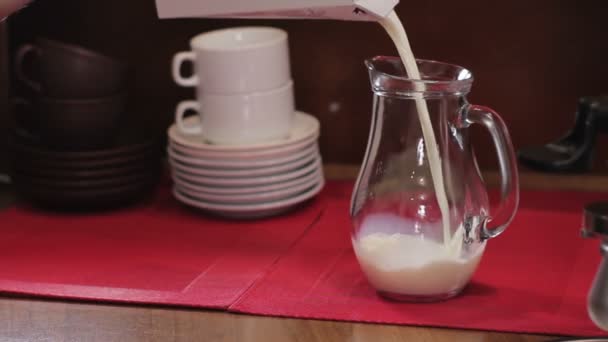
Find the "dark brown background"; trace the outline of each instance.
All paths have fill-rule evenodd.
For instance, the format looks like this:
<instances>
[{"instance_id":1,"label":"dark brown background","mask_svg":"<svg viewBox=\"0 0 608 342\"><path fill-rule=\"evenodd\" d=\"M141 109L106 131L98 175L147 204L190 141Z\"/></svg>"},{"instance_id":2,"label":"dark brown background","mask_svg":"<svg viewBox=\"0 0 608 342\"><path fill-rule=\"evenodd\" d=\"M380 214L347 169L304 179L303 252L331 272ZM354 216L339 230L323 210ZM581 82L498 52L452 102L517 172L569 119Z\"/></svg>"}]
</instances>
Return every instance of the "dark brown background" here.
<instances>
[{"instance_id":1,"label":"dark brown background","mask_svg":"<svg viewBox=\"0 0 608 342\"><path fill-rule=\"evenodd\" d=\"M293 74L296 87L297 108L319 117L322 123L321 150L326 162L360 163L365 148L371 112L371 96L363 60L374 55L395 54L389 39L376 23L363 23L323 21L215 20L203 19L157 20L154 0L90 0L84 1L62 0L40 0L11 19L10 49L39 35L84 45L129 62L132 68L130 124L139 123L142 129L163 132L173 119L173 108L178 101L193 97L193 90L176 87L170 77L170 62L175 52L187 49L189 39L200 32L235 25L272 25L289 31ZM572 122L576 101L579 96L608 93L608 26L606 22L608 2L604 0L577 0L447 1L443 0L411 1L402 0L398 11L407 29L417 57L435 59L463 65L473 70L477 80L470 98L471 102L488 105L500 112L509 126L516 147L545 142L562 134ZM495 168L494 152L485 133L478 131L476 139L478 153L483 168ZM333 114L329 109L331 103L339 103L339 110ZM14 87L13 93L19 93L18 87Z\"/></svg>"},{"instance_id":2,"label":"dark brown background","mask_svg":"<svg viewBox=\"0 0 608 342\"><path fill-rule=\"evenodd\" d=\"M9 87L8 72L7 30L6 23L0 23L0 174L4 173L8 167L8 158L5 158L7 149L6 142L6 138L8 134L9 125L8 96Z\"/></svg>"}]
</instances>

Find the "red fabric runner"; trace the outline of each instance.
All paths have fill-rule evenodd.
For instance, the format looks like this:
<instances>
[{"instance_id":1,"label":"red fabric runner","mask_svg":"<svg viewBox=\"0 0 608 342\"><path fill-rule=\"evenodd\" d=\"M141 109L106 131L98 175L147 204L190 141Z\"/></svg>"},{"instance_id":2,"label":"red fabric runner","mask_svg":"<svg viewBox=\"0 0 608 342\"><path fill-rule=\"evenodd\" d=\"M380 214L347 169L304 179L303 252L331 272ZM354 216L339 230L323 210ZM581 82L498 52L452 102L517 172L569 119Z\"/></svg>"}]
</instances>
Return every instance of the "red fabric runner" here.
<instances>
[{"instance_id":1,"label":"red fabric runner","mask_svg":"<svg viewBox=\"0 0 608 342\"><path fill-rule=\"evenodd\" d=\"M603 335L589 320L585 309L586 295L600 260L598 241L580 239L581 210L585 202L608 198L608 194L565 192L523 192L521 210L515 221L503 235L489 242L483 260L472 282L461 296L445 302L430 304L410 304L390 302L379 298L363 277L350 247L348 205L352 183L330 182L320 197L294 212L274 219L237 222L211 218L206 214L182 207L171 198L167 188L162 189L158 197L141 206L117 212L87 216L45 213L19 206L0 213L0 291L37 296L133 303L167 304L221 309L252 314L518 332L587 336Z\"/></svg>"},{"instance_id":2,"label":"red fabric runner","mask_svg":"<svg viewBox=\"0 0 608 342\"><path fill-rule=\"evenodd\" d=\"M399 324L548 334L593 336L602 334L586 316L586 295L599 261L598 241L583 241L578 237L580 218L579 214L532 211L523 208L507 232L489 243L481 264L472 282L459 297L441 303L425 304L396 303L380 299L368 284L360 270L350 245L346 203L335 202L329 205L321 219L297 246L279 261L271 272L230 307L235 311L255 314Z\"/></svg>"},{"instance_id":3,"label":"red fabric runner","mask_svg":"<svg viewBox=\"0 0 608 342\"><path fill-rule=\"evenodd\" d=\"M42 212L26 207L16 207L0 213L0 291L21 294L121 302L163 304L226 309L257 280L296 242L321 213L321 201L315 201L288 215L272 219L253 221L231 221L213 218L180 205L171 197L168 186L164 186L156 198L140 207L102 214L77 216Z\"/></svg>"}]
</instances>

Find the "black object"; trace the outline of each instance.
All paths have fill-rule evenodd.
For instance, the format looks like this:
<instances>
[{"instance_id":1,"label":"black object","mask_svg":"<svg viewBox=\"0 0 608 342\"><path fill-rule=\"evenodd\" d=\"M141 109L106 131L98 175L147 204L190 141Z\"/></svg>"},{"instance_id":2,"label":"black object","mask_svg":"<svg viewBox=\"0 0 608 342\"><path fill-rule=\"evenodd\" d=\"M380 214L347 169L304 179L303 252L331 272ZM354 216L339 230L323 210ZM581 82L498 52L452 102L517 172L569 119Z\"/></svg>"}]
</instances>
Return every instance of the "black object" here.
<instances>
[{"instance_id":1,"label":"black object","mask_svg":"<svg viewBox=\"0 0 608 342\"><path fill-rule=\"evenodd\" d=\"M583 235L586 237L602 237L600 238L608 237L608 201L602 201L587 204L584 209L583 220Z\"/></svg>"},{"instance_id":2,"label":"black object","mask_svg":"<svg viewBox=\"0 0 608 342\"><path fill-rule=\"evenodd\" d=\"M533 146L520 149L518 153L518 158L522 164L532 169L548 172L584 172L589 170L592 166L595 142L598 133L608 133L608 96L600 97L584 97L579 100L574 126L566 135L556 141L540 146Z\"/></svg>"}]
</instances>

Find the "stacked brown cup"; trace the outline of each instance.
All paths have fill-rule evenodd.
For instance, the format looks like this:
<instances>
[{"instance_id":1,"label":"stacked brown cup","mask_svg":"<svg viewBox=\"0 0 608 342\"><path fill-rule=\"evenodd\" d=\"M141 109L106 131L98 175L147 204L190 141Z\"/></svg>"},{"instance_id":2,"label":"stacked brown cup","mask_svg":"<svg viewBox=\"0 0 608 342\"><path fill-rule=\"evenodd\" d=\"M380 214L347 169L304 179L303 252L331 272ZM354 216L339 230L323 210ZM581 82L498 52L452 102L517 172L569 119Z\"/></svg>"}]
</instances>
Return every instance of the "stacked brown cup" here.
<instances>
[{"instance_id":1,"label":"stacked brown cup","mask_svg":"<svg viewBox=\"0 0 608 342\"><path fill-rule=\"evenodd\" d=\"M127 94L127 68L123 63L93 51L77 46L40 38L34 43L20 46L15 57L15 74L20 82L32 90L30 98L16 100L18 126L13 135L12 143L13 149L13 179L20 194L36 203L63 209L104 207L121 205L139 198L154 185L159 175L161 151L156 140L136 134L122 124L126 114ZM35 68L26 67L35 64ZM36 74L29 69L37 70Z\"/></svg>"}]
</instances>

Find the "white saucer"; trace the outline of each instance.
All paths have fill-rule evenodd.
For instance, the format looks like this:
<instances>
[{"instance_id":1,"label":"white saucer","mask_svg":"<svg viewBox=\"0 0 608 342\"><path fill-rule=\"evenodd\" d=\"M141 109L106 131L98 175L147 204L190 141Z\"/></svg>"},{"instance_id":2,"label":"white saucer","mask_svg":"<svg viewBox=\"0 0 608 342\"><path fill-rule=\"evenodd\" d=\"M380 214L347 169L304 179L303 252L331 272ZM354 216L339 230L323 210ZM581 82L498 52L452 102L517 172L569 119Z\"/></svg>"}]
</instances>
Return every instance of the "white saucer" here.
<instances>
[{"instance_id":1,"label":"white saucer","mask_svg":"<svg viewBox=\"0 0 608 342\"><path fill-rule=\"evenodd\" d=\"M309 183L323 177L323 172L319 168L310 173L303 176L302 177L287 181L264 185L254 186L248 186L226 187L222 186L218 187L192 184L177 177L173 177L173 182L185 191L186 190L205 193L211 195L236 195L255 194L263 192L268 192L281 190L301 185L305 183Z\"/></svg>"},{"instance_id":2,"label":"white saucer","mask_svg":"<svg viewBox=\"0 0 608 342\"><path fill-rule=\"evenodd\" d=\"M182 193L174 186L173 192L174 196L181 202L190 206L206 210L211 211L218 215L231 218L248 219L267 217L277 215L292 209L299 204L317 195L323 189L324 183L323 181L312 188L296 196L284 200L260 203L256 204L239 205L235 204L218 204L194 199L187 195Z\"/></svg>"},{"instance_id":3,"label":"white saucer","mask_svg":"<svg viewBox=\"0 0 608 342\"><path fill-rule=\"evenodd\" d=\"M288 138L255 144L243 145L216 145L207 143L203 135L185 135L181 133L175 124L171 125L168 130L168 135L171 142L178 146L187 147L199 150L218 152L246 152L277 149L300 143L308 140L312 137L319 134L320 128L319 121L314 117L308 114L296 111L294 119L294 122ZM184 120L186 126L196 124L200 119L196 116L191 116Z\"/></svg>"},{"instance_id":4,"label":"white saucer","mask_svg":"<svg viewBox=\"0 0 608 342\"><path fill-rule=\"evenodd\" d=\"M193 148L184 146L170 141L169 144L174 151L193 157L209 159L240 160L250 160L276 158L284 157L318 142L319 132L297 143L292 144L270 149L266 149L247 151L217 151Z\"/></svg>"},{"instance_id":5,"label":"white saucer","mask_svg":"<svg viewBox=\"0 0 608 342\"><path fill-rule=\"evenodd\" d=\"M240 194L220 195L194 191L184 187L181 187L179 183L176 183L175 186L179 192L188 196L195 200L218 204L257 204L265 202L281 201L298 195L312 188L318 184L323 182L324 180L322 176L317 176L317 178L301 184L294 186L278 190L246 194Z\"/></svg>"},{"instance_id":6,"label":"white saucer","mask_svg":"<svg viewBox=\"0 0 608 342\"><path fill-rule=\"evenodd\" d=\"M175 160L171 159L169 160L171 167L179 171L199 176L216 177L227 177L231 178L238 177L257 177L274 175L296 170L312 162L319 154L315 150L314 152L298 160L283 164L260 168L230 169L205 168L194 166L185 165Z\"/></svg>"},{"instance_id":7,"label":"white saucer","mask_svg":"<svg viewBox=\"0 0 608 342\"><path fill-rule=\"evenodd\" d=\"M303 167L296 170L270 176L256 177L228 178L199 176L186 173L176 169L172 169L173 177L179 178L184 181L189 183L193 183L197 185L218 186L250 186L271 184L288 181L299 178L316 170L322 168L322 161L320 156L311 163Z\"/></svg>"},{"instance_id":8,"label":"white saucer","mask_svg":"<svg viewBox=\"0 0 608 342\"><path fill-rule=\"evenodd\" d=\"M203 156L189 155L177 150L172 146L167 148L168 153L171 158L184 164L192 166L196 166L210 168L237 169L253 168L266 167L288 163L302 158L313 153L319 149L316 141L299 150L279 155L271 155L266 157L252 158L234 158L230 159L212 158L208 158Z\"/></svg>"},{"instance_id":9,"label":"white saucer","mask_svg":"<svg viewBox=\"0 0 608 342\"><path fill-rule=\"evenodd\" d=\"M231 168L232 169L216 168L208 168L184 163L176 158L174 158L175 154L169 150L169 162L172 168L198 176L231 177L250 177L267 176L294 170L309 163L319 155L318 150L313 150L306 155L301 156L301 158L287 162L282 164L259 167Z\"/></svg>"}]
</instances>

